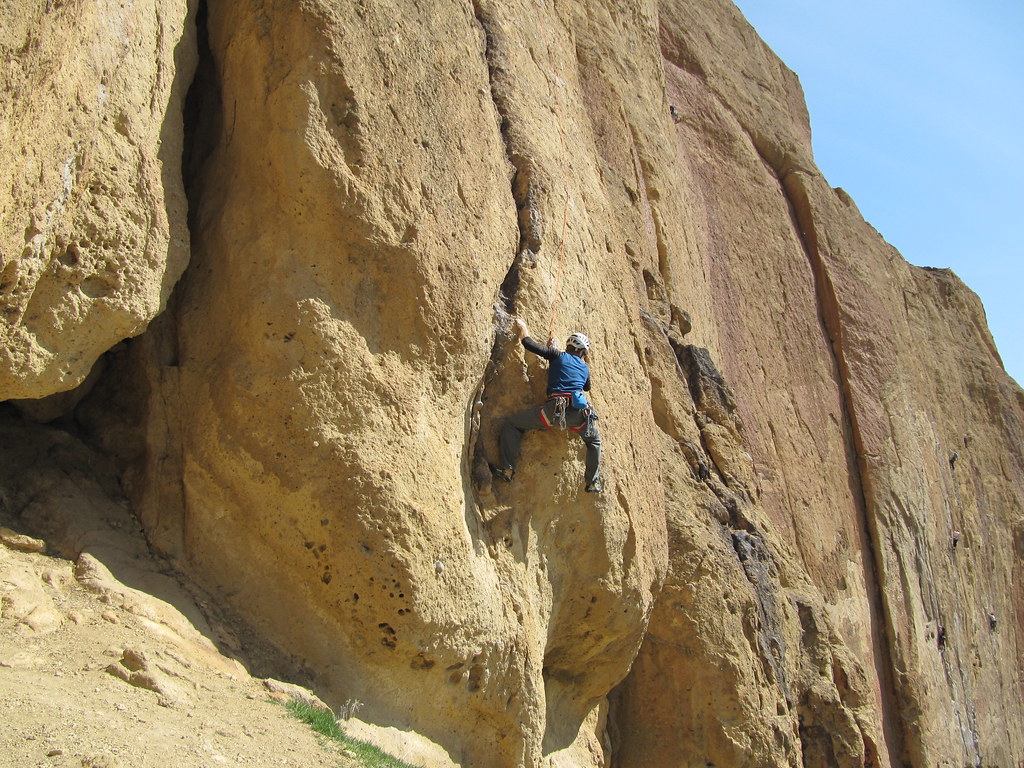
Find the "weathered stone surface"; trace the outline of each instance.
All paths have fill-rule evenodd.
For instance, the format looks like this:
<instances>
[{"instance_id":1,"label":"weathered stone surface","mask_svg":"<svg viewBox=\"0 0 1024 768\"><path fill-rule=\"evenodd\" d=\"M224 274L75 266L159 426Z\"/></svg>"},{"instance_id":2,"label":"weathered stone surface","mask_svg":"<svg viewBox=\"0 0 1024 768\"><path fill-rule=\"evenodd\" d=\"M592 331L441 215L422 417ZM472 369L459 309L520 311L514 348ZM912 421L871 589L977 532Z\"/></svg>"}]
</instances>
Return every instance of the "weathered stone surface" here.
<instances>
[{"instance_id":1,"label":"weathered stone surface","mask_svg":"<svg viewBox=\"0 0 1024 768\"><path fill-rule=\"evenodd\" d=\"M292 700L300 702L316 709L330 711L330 707L309 690L301 686L294 684L280 681L270 678L263 680L264 687L271 693L284 697L285 701Z\"/></svg>"},{"instance_id":2,"label":"weathered stone surface","mask_svg":"<svg viewBox=\"0 0 1024 768\"><path fill-rule=\"evenodd\" d=\"M39 539L21 534L4 527L0 527L0 542L11 548L26 552L43 552L46 547L45 542Z\"/></svg>"},{"instance_id":3,"label":"weathered stone surface","mask_svg":"<svg viewBox=\"0 0 1024 768\"><path fill-rule=\"evenodd\" d=\"M61 625L63 618L44 589L43 583L37 574L25 568L8 568L4 562L0 560L0 618L15 621L34 632L41 633L52 632Z\"/></svg>"},{"instance_id":4,"label":"weathered stone surface","mask_svg":"<svg viewBox=\"0 0 1024 768\"><path fill-rule=\"evenodd\" d=\"M495 354L494 305L512 263L524 297L550 294L550 271L521 267L510 152L552 152L553 112L542 117L536 148L509 149L492 93L500 19L482 21L468 4L454 13L380 7L280 4L226 12L210 7L209 36L224 117L206 115L198 130L215 147L199 176L194 266L183 291L175 331L182 343L167 402L182 427L180 448L187 511L176 539L155 539L209 583L236 592L235 606L263 631L318 670L324 696L360 699L366 719L418 730L474 765L534 763L546 752L589 751L596 737L579 728L628 669L665 565L659 488L646 482L657 459L649 450L619 451L611 464L618 489L603 500L583 497L577 462L560 441L542 449L567 475L525 469L513 498L480 506L467 484L468 406L481 397L489 404L481 439L491 439L493 418L538 394L490 381L522 376L507 336ZM635 393L614 404L620 413L643 410L642 374L636 365L619 379ZM522 115L545 77L538 72L531 83L501 85ZM625 425L610 445L640 443L640 427ZM628 356L633 342L620 336L604 354ZM313 610L294 637L296 600ZM536 494L555 495L560 508L532 508ZM629 309L623 305L605 323L629 325ZM566 310L565 322L583 320L576 307ZM284 209L272 227L255 226ZM554 191L554 178L533 181Z\"/></svg>"},{"instance_id":5,"label":"weathered stone surface","mask_svg":"<svg viewBox=\"0 0 1024 768\"><path fill-rule=\"evenodd\" d=\"M857 738L820 736L839 732L817 685L799 698L801 750L805 764L900 763L1009 761L1021 748L1013 728L982 727L985 691L1020 676L1021 653L997 651L979 606L996 599L1004 612L1020 602L1016 589L991 583L1017 570L1012 533L1021 526L1021 390L1003 374L976 298L948 273L910 267L862 220L846 194L829 188L810 163L801 111L777 108L798 101L797 83L762 47L726 5L679 3L662 10L662 39L668 92L687 148L687 182L679 188L715 226L697 241L702 258L695 271L712 276L716 338L708 342L733 388L758 479L759 501L789 550L820 590L843 643L828 642L837 678L830 698L841 700L862 731L864 748L848 750ZM773 751L780 765L796 757L762 747L751 754L734 734L726 705L718 721L681 740L678 718L648 718L644 723L672 741L667 754L699 764L701 754L717 764L763 763ZM669 619L656 615L630 685L636 715L670 710L652 701L663 677L642 685L644 666L675 652L664 640ZM988 539L980 562L950 544L965 519L986 518L1006 534ZM987 471L987 494L946 461L965 441ZM989 648L988 662L967 668L951 658L949 625L957 623L960 650ZM667 638L691 648L708 630L697 625ZM788 655L805 653L818 643L804 630L802 642L788 644ZM665 594L670 594L677 568L692 585L691 567L681 563L672 567ZM704 658L735 656L705 640ZM766 98L752 111L747 94L756 86ZM1015 703L1005 709L1017 723L1022 713ZM979 569L966 586L961 569ZM988 448L980 451L973 435L980 431ZM684 675L685 691L697 690Z\"/></svg>"},{"instance_id":6,"label":"weathered stone surface","mask_svg":"<svg viewBox=\"0 0 1024 768\"><path fill-rule=\"evenodd\" d=\"M414 732L404 731L390 727L384 728L372 726L356 719L348 719L340 724L347 736L375 746L387 754L401 756L404 762L424 768L457 768L457 765L443 749ZM349 756L356 757L354 753L349 752Z\"/></svg>"},{"instance_id":7,"label":"weathered stone surface","mask_svg":"<svg viewBox=\"0 0 1024 768\"><path fill-rule=\"evenodd\" d=\"M0 398L37 398L78 386L98 357L121 339L139 334L162 309L188 260L187 206L180 174L183 140L181 114L196 57L189 0L153 0L128 4L105 0L96 3L36 2L5 3L0 13L0 52L6 65L0 74L0 174L4 180L0 198Z\"/></svg>"},{"instance_id":8,"label":"weathered stone surface","mask_svg":"<svg viewBox=\"0 0 1024 768\"><path fill-rule=\"evenodd\" d=\"M0 411L5 432L26 442L3 477L16 514L47 523L47 540L79 553L82 583L100 583L125 615L145 616L137 593L114 586L93 555L104 545L78 515L126 492L152 545L249 623L238 650L267 654L339 712L351 701L371 726L420 732L460 766L1011 765L1023 753L1021 559L1024 549L1024 393L1003 372L977 299L951 273L908 266L815 169L800 84L728 2L327 2L245 1L228 6L210 1L198 12L200 58L183 160L193 258L168 310L144 334L109 353L92 389L17 411L35 421L73 413L75 429L110 457L116 471L63 432L19 425L15 411ZM606 493L584 495L579 441L556 432L529 434L514 483L491 486L487 466L503 416L543 398L544 368L509 335L509 315L523 315L539 337L582 329L593 338L592 371L605 451Z\"/></svg>"},{"instance_id":9,"label":"weathered stone surface","mask_svg":"<svg viewBox=\"0 0 1024 768\"><path fill-rule=\"evenodd\" d=\"M125 649L118 663L107 665L105 672L135 687L151 691L157 694L160 705L167 707L181 706L188 703L192 697L188 685L184 683L180 675L166 665L150 659L148 654L132 649Z\"/></svg>"}]
</instances>

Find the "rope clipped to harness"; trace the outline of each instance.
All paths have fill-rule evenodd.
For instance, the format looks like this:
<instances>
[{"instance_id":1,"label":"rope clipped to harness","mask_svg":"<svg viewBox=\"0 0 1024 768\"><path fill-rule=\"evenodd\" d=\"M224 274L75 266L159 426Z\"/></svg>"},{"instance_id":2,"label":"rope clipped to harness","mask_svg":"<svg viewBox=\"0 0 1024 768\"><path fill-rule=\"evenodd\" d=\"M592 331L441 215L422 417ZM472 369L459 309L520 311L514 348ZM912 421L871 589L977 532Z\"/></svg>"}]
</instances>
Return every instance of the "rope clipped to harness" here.
<instances>
[{"instance_id":1,"label":"rope clipped to harness","mask_svg":"<svg viewBox=\"0 0 1024 768\"><path fill-rule=\"evenodd\" d=\"M566 409L567 411L568 398L559 396L555 398L554 415L555 421L561 431L565 431L567 427L566 420Z\"/></svg>"}]
</instances>

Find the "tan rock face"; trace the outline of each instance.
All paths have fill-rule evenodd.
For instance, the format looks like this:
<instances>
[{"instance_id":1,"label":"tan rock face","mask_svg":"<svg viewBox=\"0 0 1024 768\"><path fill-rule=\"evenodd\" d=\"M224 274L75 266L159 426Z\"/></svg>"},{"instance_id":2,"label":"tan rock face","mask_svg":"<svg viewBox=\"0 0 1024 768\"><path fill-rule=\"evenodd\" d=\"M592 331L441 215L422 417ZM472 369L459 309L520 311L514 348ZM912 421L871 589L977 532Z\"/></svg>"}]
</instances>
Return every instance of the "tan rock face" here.
<instances>
[{"instance_id":1,"label":"tan rock face","mask_svg":"<svg viewBox=\"0 0 1024 768\"><path fill-rule=\"evenodd\" d=\"M232 110L203 129L219 131L201 178L195 264L180 303L176 387L182 404L182 475L186 489L184 537L157 543L183 557L208 581L239 592L237 604L261 629L321 671L330 697L360 699L378 720L420 730L476 765L535 763L544 752L601 749L593 734L577 734L611 688L625 676L665 566L659 488L644 483L657 459L649 448L616 460L623 502L583 497L576 456L559 440L531 446L527 468L544 455L557 472L525 469L511 497L479 502L468 483L469 441L492 439L493 418L538 396L523 385L523 364L506 335L495 345L494 308L502 283L521 282L516 295L540 295L544 289L522 263L509 148L492 92L487 33L471 7L425 12L283 5L221 16L211 7L209 30L222 103ZM637 393L616 407L642 412L642 374L636 364L618 377ZM317 615L294 637L296 599ZM469 416L476 400L485 401L485 429L475 427ZM604 322L629 325L622 308ZM557 503L530 509L541 494ZM510 99L530 96L507 85Z\"/></svg>"},{"instance_id":2,"label":"tan rock face","mask_svg":"<svg viewBox=\"0 0 1024 768\"><path fill-rule=\"evenodd\" d=\"M814 168L800 85L728 3L410 3L252 2L199 9L199 72L191 94L184 165L190 205L191 264L170 305L145 334L112 352L93 392L19 408L27 419L73 414L77 430L112 456L150 543L252 625L251 639L277 646L275 677L295 672L336 710L359 703L361 719L427 736L460 766L567 766L1011 764L1023 751L1020 559L1024 549L1024 394L1002 371L977 300L951 273L909 267ZM543 399L545 368L510 335L509 316L524 316L537 338L586 331L605 454L605 494L583 494L581 442L557 431L528 434L514 483L491 485L488 468L503 417ZM15 472L7 483L32 490L42 482Z\"/></svg>"},{"instance_id":3,"label":"tan rock face","mask_svg":"<svg viewBox=\"0 0 1024 768\"><path fill-rule=\"evenodd\" d=\"M120 340L140 333L161 310L188 260L187 204L181 182L182 107L195 62L195 36L188 31L190 2L186 0L152 0L140 3L8 3L0 13L0 48L6 65L0 77L0 137L3 184L0 192L0 398L36 398L75 387L84 379L99 356Z\"/></svg>"}]
</instances>

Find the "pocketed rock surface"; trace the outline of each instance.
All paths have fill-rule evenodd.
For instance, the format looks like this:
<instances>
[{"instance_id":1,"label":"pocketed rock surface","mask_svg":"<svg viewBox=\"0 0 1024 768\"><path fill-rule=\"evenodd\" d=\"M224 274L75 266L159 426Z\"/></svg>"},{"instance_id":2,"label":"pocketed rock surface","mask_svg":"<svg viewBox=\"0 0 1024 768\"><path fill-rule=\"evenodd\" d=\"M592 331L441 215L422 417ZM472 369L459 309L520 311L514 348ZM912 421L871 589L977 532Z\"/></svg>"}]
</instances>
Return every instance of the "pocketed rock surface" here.
<instances>
[{"instance_id":1,"label":"pocketed rock surface","mask_svg":"<svg viewBox=\"0 0 1024 768\"><path fill-rule=\"evenodd\" d=\"M164 307L189 259L187 204L180 172L184 141L182 109L197 61L193 21L195 3L188 0L149 0L128 4L114 0L85 4L58 2L8 2L0 12L0 48L6 64L0 74L0 176L0 390L5 398L30 398L71 389L82 383L99 357L122 339L140 334Z\"/></svg>"},{"instance_id":2,"label":"pocketed rock surface","mask_svg":"<svg viewBox=\"0 0 1024 768\"><path fill-rule=\"evenodd\" d=\"M1024 392L1005 374L977 297L950 271L910 266L815 167L801 85L727 0L510 2L210 0L182 8L132 11L160 21L154 55L121 66L156 73L147 109L131 106L135 86L105 84L137 129L109 137L164 168L145 189L120 185L116 215L60 176L69 143L30 143L46 173L14 184L2 210L4 322L0 425L6 436L0 482L10 529L111 570L102 535L84 534L78 510L116 503L142 528L152 555L166 560L236 630L233 655L270 676L304 684L335 709L356 700L367 724L425 738L454 764L472 767L1013 765L1024 758L1024 573ZM544 366L513 339L510 316L523 316L539 340L585 331L604 448L604 494L583 494L581 442L557 430L528 434L513 483L491 482L502 417L544 399ZM64 255L98 210L124 267L110 267L138 310L124 326L86 308ZM63 84L24 43L128 12L56 3L5 44L23 69L51 89L13 90L5 116L60 109ZM114 683L150 682L155 656L112 658ZM38 208L65 229L22 252L23 219ZM148 239L119 234L119 220L157 222L156 209L168 218ZM93 135L71 116L65 128L73 145ZM25 274L60 277L33 289Z\"/></svg>"}]
</instances>

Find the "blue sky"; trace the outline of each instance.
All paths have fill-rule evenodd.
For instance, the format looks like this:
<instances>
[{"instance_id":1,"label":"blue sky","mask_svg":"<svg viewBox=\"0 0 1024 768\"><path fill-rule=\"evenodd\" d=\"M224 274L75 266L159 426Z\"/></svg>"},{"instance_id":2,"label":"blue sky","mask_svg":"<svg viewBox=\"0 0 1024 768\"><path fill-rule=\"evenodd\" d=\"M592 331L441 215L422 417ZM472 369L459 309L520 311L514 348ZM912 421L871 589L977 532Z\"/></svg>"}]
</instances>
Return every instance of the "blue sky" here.
<instances>
[{"instance_id":1,"label":"blue sky","mask_svg":"<svg viewBox=\"0 0 1024 768\"><path fill-rule=\"evenodd\" d=\"M855 200L864 217L914 265L951 268L984 302L990 327L1008 372L1024 386L1024 245L1024 43L1024 2L1020 0L862 0L856 3L831 3L820 0L735 0L738 7L771 48L799 75L809 107L816 163L832 186L843 187Z\"/></svg>"}]
</instances>

